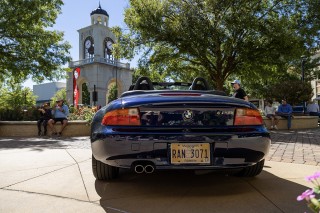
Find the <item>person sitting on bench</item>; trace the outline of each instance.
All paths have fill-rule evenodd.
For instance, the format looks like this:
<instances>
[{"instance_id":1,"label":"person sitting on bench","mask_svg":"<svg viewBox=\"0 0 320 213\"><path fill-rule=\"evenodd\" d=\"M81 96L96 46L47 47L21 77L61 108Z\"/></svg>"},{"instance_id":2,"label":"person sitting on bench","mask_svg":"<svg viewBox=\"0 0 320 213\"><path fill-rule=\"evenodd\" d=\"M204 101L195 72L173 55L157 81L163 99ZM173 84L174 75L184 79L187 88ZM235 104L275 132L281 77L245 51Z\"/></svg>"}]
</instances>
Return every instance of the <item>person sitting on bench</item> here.
<instances>
[{"instance_id":1,"label":"person sitting on bench","mask_svg":"<svg viewBox=\"0 0 320 213\"><path fill-rule=\"evenodd\" d=\"M54 136L56 135L61 136L63 129L67 126L68 122L67 116L69 115L69 109L67 105L65 105L63 100L61 99L60 99L56 101L56 105L52 110L53 119L50 119L48 123L48 124L52 131L52 135ZM55 122L56 124L57 122L61 122L62 125L60 130L61 131L57 132L54 126Z\"/></svg>"}]
</instances>

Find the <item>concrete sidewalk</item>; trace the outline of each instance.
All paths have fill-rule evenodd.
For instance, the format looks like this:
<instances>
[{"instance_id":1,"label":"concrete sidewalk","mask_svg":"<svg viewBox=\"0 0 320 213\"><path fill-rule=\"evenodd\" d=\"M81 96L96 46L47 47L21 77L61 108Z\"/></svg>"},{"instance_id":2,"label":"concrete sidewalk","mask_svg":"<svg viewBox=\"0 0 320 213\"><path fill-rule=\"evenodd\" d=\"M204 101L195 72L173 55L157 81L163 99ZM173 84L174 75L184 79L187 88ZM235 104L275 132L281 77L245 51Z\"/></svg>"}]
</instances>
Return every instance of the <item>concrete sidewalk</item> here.
<instances>
[{"instance_id":1,"label":"concrete sidewalk","mask_svg":"<svg viewBox=\"0 0 320 213\"><path fill-rule=\"evenodd\" d=\"M183 172L159 172L149 175L138 175L122 169L119 180L110 182L96 181L93 176L91 169L91 157L90 142L88 137L67 138L59 139L27 138L0 138L0 212L124 212L253 212L309 212L304 201L297 202L295 198L312 185L305 181L304 177L320 170L318 162L320 134L315 130L290 132L284 131L272 133L273 142L271 151L263 172L255 178L239 178L226 175L222 173L181 171ZM314 165L306 165L314 159L318 163ZM292 159L291 163L284 162L288 159ZM293 154L287 151L293 149Z\"/></svg>"}]
</instances>

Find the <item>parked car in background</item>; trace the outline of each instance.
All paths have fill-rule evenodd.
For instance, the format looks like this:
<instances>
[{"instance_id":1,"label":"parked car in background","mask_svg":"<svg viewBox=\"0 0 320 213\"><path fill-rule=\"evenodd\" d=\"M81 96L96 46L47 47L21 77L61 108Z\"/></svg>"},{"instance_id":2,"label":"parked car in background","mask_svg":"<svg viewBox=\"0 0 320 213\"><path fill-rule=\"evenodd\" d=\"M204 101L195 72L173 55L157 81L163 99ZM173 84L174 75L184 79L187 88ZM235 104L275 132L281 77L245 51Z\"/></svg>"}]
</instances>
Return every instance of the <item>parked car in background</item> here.
<instances>
[{"instance_id":1,"label":"parked car in background","mask_svg":"<svg viewBox=\"0 0 320 213\"><path fill-rule=\"evenodd\" d=\"M265 104L265 100L263 99L249 99L249 102L253 103L259 110L262 114L264 111Z\"/></svg>"},{"instance_id":2,"label":"parked car in background","mask_svg":"<svg viewBox=\"0 0 320 213\"><path fill-rule=\"evenodd\" d=\"M92 167L94 176L100 180L110 180L118 177L119 168L126 168L138 173L151 173L157 170L179 170L183 169L194 170L228 170L233 169L237 176L257 176L263 169L265 158L269 151L271 141L269 132L264 125L261 114L255 105L243 100L227 96L221 91L210 90L207 82L202 78L196 78L192 83L170 82L152 82L146 77L141 77L131 88L132 90L123 93L120 97L98 111L94 117L91 128Z\"/></svg>"}]
</instances>

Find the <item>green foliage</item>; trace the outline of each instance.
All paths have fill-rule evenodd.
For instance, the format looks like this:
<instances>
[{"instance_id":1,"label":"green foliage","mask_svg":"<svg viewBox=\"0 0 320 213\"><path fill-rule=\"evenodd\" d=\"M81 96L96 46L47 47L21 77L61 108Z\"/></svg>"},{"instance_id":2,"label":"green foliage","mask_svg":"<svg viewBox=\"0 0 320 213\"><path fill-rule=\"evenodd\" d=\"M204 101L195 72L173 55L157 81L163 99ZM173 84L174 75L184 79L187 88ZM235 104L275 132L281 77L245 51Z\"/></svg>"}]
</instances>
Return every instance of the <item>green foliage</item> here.
<instances>
[{"instance_id":1,"label":"green foliage","mask_svg":"<svg viewBox=\"0 0 320 213\"><path fill-rule=\"evenodd\" d=\"M0 88L0 120L14 121L19 120L35 120L38 118L39 114L38 110L34 106L36 102L36 97L30 89L31 88L23 88L18 84L12 84L12 85Z\"/></svg>"},{"instance_id":2,"label":"green foliage","mask_svg":"<svg viewBox=\"0 0 320 213\"><path fill-rule=\"evenodd\" d=\"M150 74L156 71L168 78L175 79L192 79L196 76L205 76L216 89L223 90L225 82L233 75L248 77L255 75L259 81L264 76L274 78L285 73L290 69L297 74L301 72L300 68L301 54L307 55L309 59L319 47L319 23L313 20L318 20L320 12L312 7L320 5L314 1L308 0L265 1L255 0L250 1L244 0L228 0L224 1L206 0L192 0L188 1L168 0L163 1L153 0L130 0L130 6L125 12L125 21L130 29L131 43L135 44L137 49L145 49L139 64L147 70L139 69L139 70ZM311 70L313 66L305 68Z\"/></svg>"},{"instance_id":3,"label":"green foliage","mask_svg":"<svg viewBox=\"0 0 320 213\"><path fill-rule=\"evenodd\" d=\"M19 108L26 107L30 107L35 105L36 101L36 97L30 89L31 88L21 88L18 84L14 84L11 88L9 87L4 87L0 88L0 109L7 109L21 107Z\"/></svg>"},{"instance_id":4,"label":"green foliage","mask_svg":"<svg viewBox=\"0 0 320 213\"><path fill-rule=\"evenodd\" d=\"M3 121L35 121L39 119L40 115L37 107L26 107L16 106L18 107L5 108L1 108L0 111L0 120Z\"/></svg>"},{"instance_id":5,"label":"green foliage","mask_svg":"<svg viewBox=\"0 0 320 213\"><path fill-rule=\"evenodd\" d=\"M82 86L82 103L86 105L90 105L90 93L89 91L86 83L83 83Z\"/></svg>"},{"instance_id":6,"label":"green foliage","mask_svg":"<svg viewBox=\"0 0 320 213\"><path fill-rule=\"evenodd\" d=\"M312 98L313 92L310 82L308 82L302 83L301 81L297 80L288 80L274 84L270 84L265 88L264 92L264 96L266 99L275 100L281 102L282 99L287 99L287 103L291 104L292 105L298 105L304 102L304 101L308 101Z\"/></svg>"},{"instance_id":7,"label":"green foliage","mask_svg":"<svg viewBox=\"0 0 320 213\"><path fill-rule=\"evenodd\" d=\"M55 106L57 100L62 99L64 100L64 104L69 105L68 101L67 103L66 93L66 89L64 88L59 90L58 90L55 94L51 99L51 106Z\"/></svg>"},{"instance_id":8,"label":"green foliage","mask_svg":"<svg viewBox=\"0 0 320 213\"><path fill-rule=\"evenodd\" d=\"M31 76L35 82L40 82L46 79L51 80L55 78L58 79L65 75L65 69L60 66L70 61L69 50L72 47L67 42L63 42L63 33L49 29L53 26L58 15L61 11L62 0L31 0L27 1L23 0L2 0L0 6L0 56L0 83L7 81L22 82Z\"/></svg>"},{"instance_id":9,"label":"green foliage","mask_svg":"<svg viewBox=\"0 0 320 213\"><path fill-rule=\"evenodd\" d=\"M110 89L108 97L108 103L110 103L112 101L117 99L118 97L118 91L116 85L113 85Z\"/></svg>"},{"instance_id":10,"label":"green foliage","mask_svg":"<svg viewBox=\"0 0 320 213\"><path fill-rule=\"evenodd\" d=\"M70 113L69 118L69 120L83 120L87 121L87 124L90 125L95 114L95 110L91 108L85 107L80 107L79 109L73 108L72 113Z\"/></svg>"}]
</instances>

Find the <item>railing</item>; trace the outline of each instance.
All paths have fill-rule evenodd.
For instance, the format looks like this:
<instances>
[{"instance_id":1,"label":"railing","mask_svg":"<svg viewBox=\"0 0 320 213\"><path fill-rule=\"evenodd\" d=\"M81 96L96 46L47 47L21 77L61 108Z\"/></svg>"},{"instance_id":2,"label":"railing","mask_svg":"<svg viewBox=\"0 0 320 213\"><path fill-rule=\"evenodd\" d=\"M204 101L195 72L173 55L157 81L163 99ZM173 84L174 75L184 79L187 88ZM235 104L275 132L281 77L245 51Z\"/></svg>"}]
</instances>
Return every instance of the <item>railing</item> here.
<instances>
[{"instance_id":1,"label":"railing","mask_svg":"<svg viewBox=\"0 0 320 213\"><path fill-rule=\"evenodd\" d=\"M77 61L73 61L69 63L69 67L72 68L78 67L84 65L94 63L101 63L116 66L120 68L123 68L130 69L130 64L128 63L122 63L118 61L105 58L95 57L91 58L89 58Z\"/></svg>"}]
</instances>

